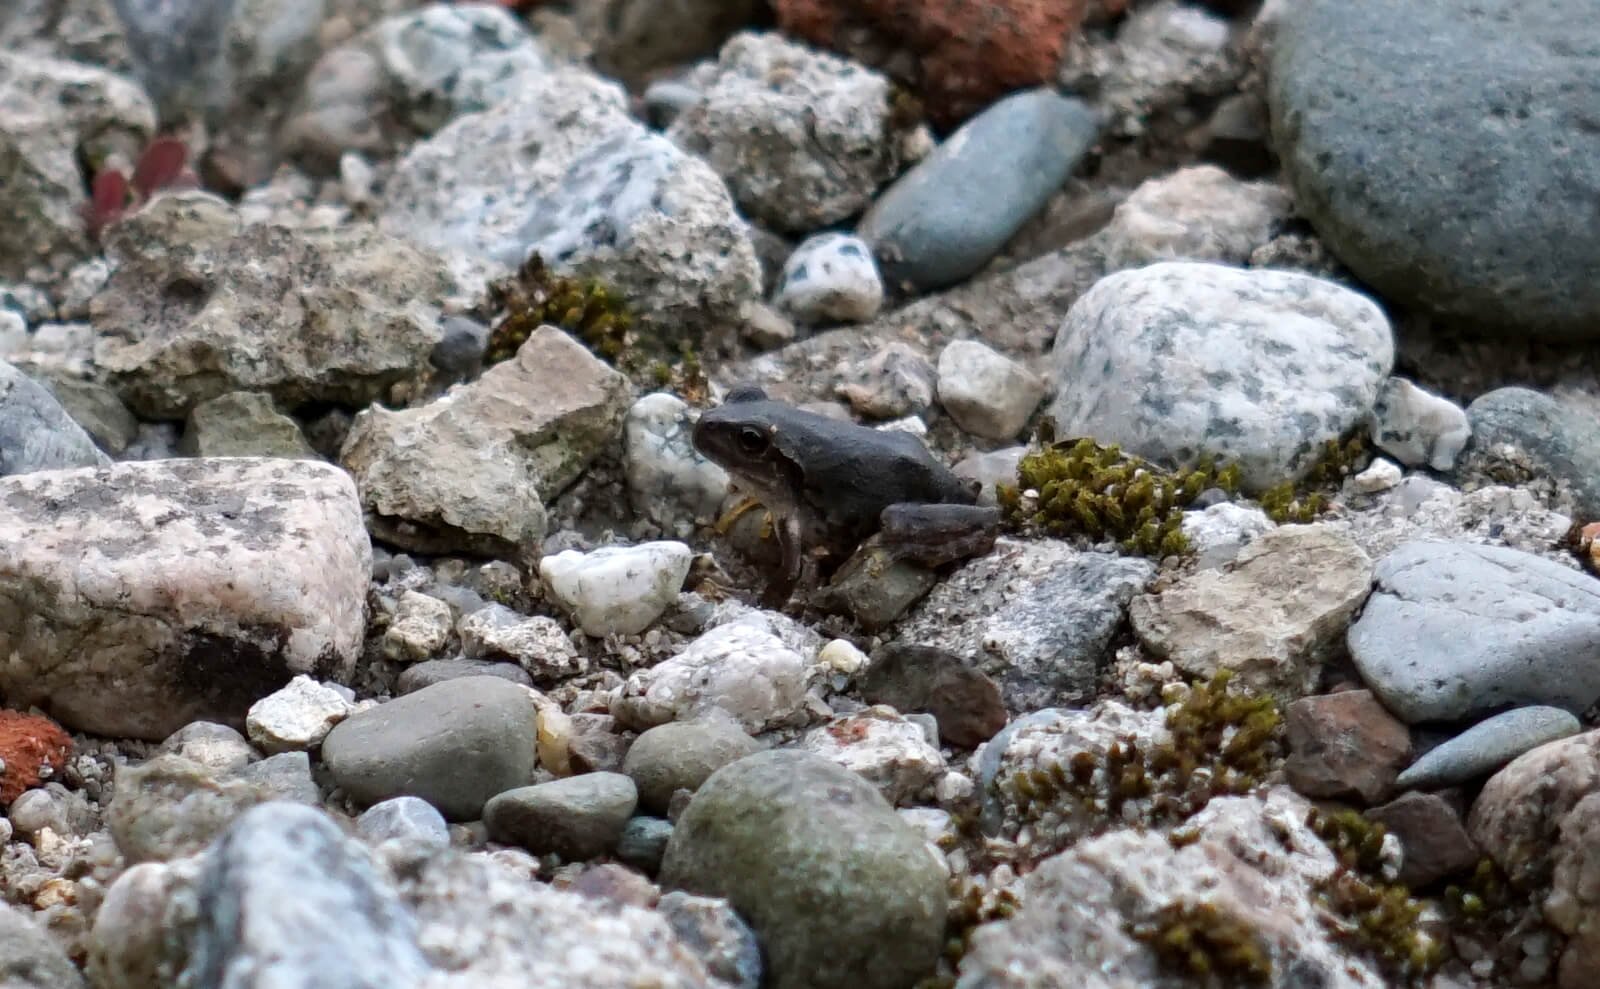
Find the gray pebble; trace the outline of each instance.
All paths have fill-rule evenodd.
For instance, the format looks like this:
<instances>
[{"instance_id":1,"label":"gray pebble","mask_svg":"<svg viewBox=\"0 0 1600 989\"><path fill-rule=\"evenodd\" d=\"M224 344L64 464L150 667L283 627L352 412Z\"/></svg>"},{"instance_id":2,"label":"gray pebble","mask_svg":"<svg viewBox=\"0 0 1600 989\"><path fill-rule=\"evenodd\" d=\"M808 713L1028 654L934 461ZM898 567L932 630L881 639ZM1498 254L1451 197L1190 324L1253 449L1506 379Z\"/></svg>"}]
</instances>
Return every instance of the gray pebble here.
<instances>
[{"instance_id":1,"label":"gray pebble","mask_svg":"<svg viewBox=\"0 0 1600 989\"><path fill-rule=\"evenodd\" d=\"M446 847L449 843L449 829L444 817L427 801L411 796L401 796L379 802L360 815L356 822L357 831L365 839L374 844L393 839L419 841L435 847Z\"/></svg>"},{"instance_id":2,"label":"gray pebble","mask_svg":"<svg viewBox=\"0 0 1600 989\"><path fill-rule=\"evenodd\" d=\"M792 750L761 752L724 767L707 780L680 819L669 842L660 877L663 886L726 899L760 938L768 966L769 984L780 989L902 989L932 970L943 940L946 900L944 869L925 848L923 837L899 817L876 789L859 776L821 757Z\"/></svg>"},{"instance_id":3,"label":"gray pebble","mask_svg":"<svg viewBox=\"0 0 1600 989\"><path fill-rule=\"evenodd\" d=\"M619 860L649 875L655 875L659 870L661 861L674 824L663 818L636 815L627 822L618 838L615 853Z\"/></svg>"},{"instance_id":4,"label":"gray pebble","mask_svg":"<svg viewBox=\"0 0 1600 989\"><path fill-rule=\"evenodd\" d=\"M1486 776L1524 753L1542 744L1579 733L1581 725L1576 716L1564 709L1545 706L1531 706L1511 710L1488 718L1428 752L1401 773L1395 783L1402 787L1436 789Z\"/></svg>"},{"instance_id":5,"label":"gray pebble","mask_svg":"<svg viewBox=\"0 0 1600 989\"><path fill-rule=\"evenodd\" d=\"M1600 197L1600 129L1593 125L1600 68L1600 23L1592 0L1557 0L1531 5L1515 0L1414 0L1399 19L1389 0L1309 0L1286 5L1275 26L1267 93L1276 145L1293 198L1340 260L1394 302L1522 336L1594 338L1600 329L1600 242L1592 234L1595 201Z\"/></svg>"},{"instance_id":6,"label":"gray pebble","mask_svg":"<svg viewBox=\"0 0 1600 989\"><path fill-rule=\"evenodd\" d=\"M4 361L0 361L0 476L46 470L107 465L111 460L98 449L89 434L73 420L45 387Z\"/></svg>"},{"instance_id":7,"label":"gray pebble","mask_svg":"<svg viewBox=\"0 0 1600 989\"><path fill-rule=\"evenodd\" d=\"M1579 712L1600 698L1600 580L1547 559L1511 549L1457 542L1418 541L1402 544L1377 563L1375 570L1376 587L1348 635L1349 650L1362 677L1387 708L1409 723L1462 718L1510 704L1557 706Z\"/></svg>"},{"instance_id":8,"label":"gray pebble","mask_svg":"<svg viewBox=\"0 0 1600 989\"><path fill-rule=\"evenodd\" d=\"M474 676L444 681L355 714L336 726L324 741L321 755L336 784L359 803L370 804L395 796L414 795L429 801L449 819L464 820L478 817L489 797L527 782L535 767L536 710L528 689L495 677Z\"/></svg>"},{"instance_id":9,"label":"gray pebble","mask_svg":"<svg viewBox=\"0 0 1600 989\"><path fill-rule=\"evenodd\" d=\"M1587 518L1600 517L1600 420L1582 408L1534 390L1518 387L1503 387L1480 396L1465 410L1472 427L1472 440L1462 469L1482 469L1500 456L1495 448L1503 444L1513 448L1512 455L1522 459L1525 469L1571 486L1578 511Z\"/></svg>"},{"instance_id":10,"label":"gray pebble","mask_svg":"<svg viewBox=\"0 0 1600 989\"><path fill-rule=\"evenodd\" d=\"M679 789L695 790L715 771L730 763L760 750L760 744L729 719L712 718L704 720L663 724L646 730L631 744L621 768L637 785L641 807L653 813L665 813L674 792Z\"/></svg>"},{"instance_id":11,"label":"gray pebble","mask_svg":"<svg viewBox=\"0 0 1600 989\"><path fill-rule=\"evenodd\" d=\"M1099 123L1086 105L1043 87L1018 93L998 101L967 122L924 159L881 194L861 220L856 233L873 247L886 279L924 290L943 287L967 278L989 261L1012 235L1058 190L1097 135Z\"/></svg>"},{"instance_id":12,"label":"gray pebble","mask_svg":"<svg viewBox=\"0 0 1600 989\"><path fill-rule=\"evenodd\" d=\"M429 686L464 677L490 676L526 687L532 687L532 678L519 664L472 659L453 659L449 660L428 660L408 666L396 679L396 692L403 695L413 693Z\"/></svg>"},{"instance_id":13,"label":"gray pebble","mask_svg":"<svg viewBox=\"0 0 1600 989\"><path fill-rule=\"evenodd\" d=\"M441 321L442 338L434 347L430 355L430 362L441 371L455 378L463 378L475 373L481 364L487 346L489 331L483 324L464 316L448 316Z\"/></svg>"},{"instance_id":14,"label":"gray pebble","mask_svg":"<svg viewBox=\"0 0 1600 989\"><path fill-rule=\"evenodd\" d=\"M637 789L628 777L617 773L597 772L500 792L484 806L483 817L491 840L522 846L535 854L554 853L571 862L594 858L613 849L638 804Z\"/></svg>"}]
</instances>

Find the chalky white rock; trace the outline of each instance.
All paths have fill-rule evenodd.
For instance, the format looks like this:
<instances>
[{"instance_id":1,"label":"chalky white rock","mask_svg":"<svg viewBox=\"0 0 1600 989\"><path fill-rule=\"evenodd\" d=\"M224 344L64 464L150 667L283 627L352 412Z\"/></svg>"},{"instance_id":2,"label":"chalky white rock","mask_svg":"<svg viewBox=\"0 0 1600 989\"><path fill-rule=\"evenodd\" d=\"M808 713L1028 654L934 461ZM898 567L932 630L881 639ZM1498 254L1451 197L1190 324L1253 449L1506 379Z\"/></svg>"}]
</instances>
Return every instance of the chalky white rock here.
<instances>
[{"instance_id":1,"label":"chalky white rock","mask_svg":"<svg viewBox=\"0 0 1600 989\"><path fill-rule=\"evenodd\" d=\"M637 634L654 622L677 597L690 566L694 554L687 545L674 541L656 541L633 546L608 546L586 553L570 550L542 558L539 573L552 597L572 616L586 634L596 637Z\"/></svg>"}]
</instances>

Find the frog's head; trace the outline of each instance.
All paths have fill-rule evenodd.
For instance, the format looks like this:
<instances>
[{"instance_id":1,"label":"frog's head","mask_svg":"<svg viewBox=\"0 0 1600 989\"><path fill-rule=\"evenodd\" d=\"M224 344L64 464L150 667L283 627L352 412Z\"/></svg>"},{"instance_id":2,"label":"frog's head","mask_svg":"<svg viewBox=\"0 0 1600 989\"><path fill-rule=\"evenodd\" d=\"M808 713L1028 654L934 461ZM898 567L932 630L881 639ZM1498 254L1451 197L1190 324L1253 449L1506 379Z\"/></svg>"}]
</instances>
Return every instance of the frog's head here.
<instances>
[{"instance_id":1,"label":"frog's head","mask_svg":"<svg viewBox=\"0 0 1600 989\"><path fill-rule=\"evenodd\" d=\"M692 440L695 449L747 484L761 491L782 491L794 486L797 463L788 446L791 438L783 420L797 411L781 403L771 402L759 387L741 386L731 391L721 405L702 414L693 431Z\"/></svg>"}]
</instances>

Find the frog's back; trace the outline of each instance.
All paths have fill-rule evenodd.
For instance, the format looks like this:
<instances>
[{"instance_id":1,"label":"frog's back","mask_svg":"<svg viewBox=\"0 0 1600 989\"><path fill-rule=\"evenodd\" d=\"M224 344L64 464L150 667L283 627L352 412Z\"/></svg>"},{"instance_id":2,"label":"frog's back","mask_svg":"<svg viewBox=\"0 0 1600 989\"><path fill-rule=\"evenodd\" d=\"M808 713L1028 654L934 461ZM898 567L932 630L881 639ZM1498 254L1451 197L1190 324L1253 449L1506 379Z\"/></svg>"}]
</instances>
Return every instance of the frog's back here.
<instances>
[{"instance_id":1,"label":"frog's back","mask_svg":"<svg viewBox=\"0 0 1600 989\"><path fill-rule=\"evenodd\" d=\"M876 528L881 509L901 502L973 504L976 500L976 487L939 462L918 438L902 431L886 431L818 416L826 430L808 439L813 476L830 478L832 482L807 492L813 507L835 524L852 528L863 534Z\"/></svg>"}]
</instances>

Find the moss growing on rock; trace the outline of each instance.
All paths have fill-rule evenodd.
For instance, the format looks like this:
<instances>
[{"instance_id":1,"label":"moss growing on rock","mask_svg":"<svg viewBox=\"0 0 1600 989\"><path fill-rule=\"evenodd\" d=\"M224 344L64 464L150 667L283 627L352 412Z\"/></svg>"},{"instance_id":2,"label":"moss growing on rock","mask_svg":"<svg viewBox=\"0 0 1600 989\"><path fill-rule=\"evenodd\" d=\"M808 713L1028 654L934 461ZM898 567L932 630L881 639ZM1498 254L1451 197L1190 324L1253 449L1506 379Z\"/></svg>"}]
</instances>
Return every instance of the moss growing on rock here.
<instances>
[{"instance_id":1,"label":"moss growing on rock","mask_svg":"<svg viewBox=\"0 0 1600 989\"><path fill-rule=\"evenodd\" d=\"M1393 982L1407 982L1433 973L1443 959L1445 946L1418 925L1425 913L1425 904L1412 896L1408 886L1383 880L1385 827L1350 808L1327 812L1313 809L1307 822L1337 856L1341 866L1316 893L1325 909L1321 916L1324 924L1335 938L1373 959Z\"/></svg>"},{"instance_id":2,"label":"moss growing on rock","mask_svg":"<svg viewBox=\"0 0 1600 989\"><path fill-rule=\"evenodd\" d=\"M1219 487L1230 492L1238 490L1237 466L1218 469L1209 460L1191 470L1168 472L1138 457L1126 454L1116 445L1102 445L1087 437L1050 443L1022 458L1018 470L1019 486L1000 485L997 492L1000 505L1014 526L1029 527L1053 536L1081 534L1095 540L1116 538L1125 552L1148 556L1181 554L1189 548L1181 528L1183 510L1208 488ZM1024 503L1022 491L1037 491L1037 498Z\"/></svg>"},{"instance_id":3,"label":"moss growing on rock","mask_svg":"<svg viewBox=\"0 0 1600 989\"><path fill-rule=\"evenodd\" d=\"M1132 823L1147 827L1178 826L1217 796L1243 794L1259 786L1280 754L1282 728L1275 700L1249 695L1232 686L1232 672L1224 670L1207 682L1190 686L1167 707L1162 732L1121 733L1108 742L1081 743L1071 751L1058 751L1026 767L1000 775L995 784L1010 823L1030 835L1026 858L1037 861L1084 838Z\"/></svg>"},{"instance_id":4,"label":"moss growing on rock","mask_svg":"<svg viewBox=\"0 0 1600 989\"><path fill-rule=\"evenodd\" d=\"M1128 933L1151 947L1169 970L1199 979L1218 976L1231 985L1268 983L1272 978L1273 968L1270 952L1253 925L1212 903L1196 903L1180 900L1162 908L1148 921L1130 925Z\"/></svg>"},{"instance_id":5,"label":"moss growing on rock","mask_svg":"<svg viewBox=\"0 0 1600 989\"><path fill-rule=\"evenodd\" d=\"M484 363L493 364L510 358L540 325L555 325L581 339L596 354L616 365L632 341L633 314L622 298L595 279L581 280L554 274L536 253L513 276L494 282L489 287L490 306L501 315L491 330Z\"/></svg>"},{"instance_id":6,"label":"moss growing on rock","mask_svg":"<svg viewBox=\"0 0 1600 989\"><path fill-rule=\"evenodd\" d=\"M1114 537L1126 553L1148 556L1179 555L1189 550L1182 528L1183 513L1205 489L1219 489L1233 499L1239 495L1240 469L1237 463L1222 465L1207 457L1191 468L1171 472L1121 450L1118 445L1103 445L1088 437L1055 441L1053 424L1045 419L1037 434L1042 447L1023 456L1018 466L1018 485L998 485L997 499L1013 527L1058 536L1084 535L1095 541ZM1299 482L1285 481L1260 494L1259 504L1275 523L1312 521L1329 507L1328 489L1370 460L1364 440L1358 434L1345 441L1328 440L1309 472Z\"/></svg>"}]
</instances>

